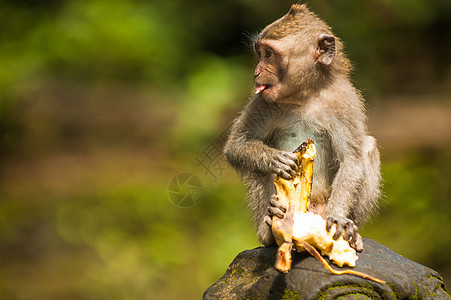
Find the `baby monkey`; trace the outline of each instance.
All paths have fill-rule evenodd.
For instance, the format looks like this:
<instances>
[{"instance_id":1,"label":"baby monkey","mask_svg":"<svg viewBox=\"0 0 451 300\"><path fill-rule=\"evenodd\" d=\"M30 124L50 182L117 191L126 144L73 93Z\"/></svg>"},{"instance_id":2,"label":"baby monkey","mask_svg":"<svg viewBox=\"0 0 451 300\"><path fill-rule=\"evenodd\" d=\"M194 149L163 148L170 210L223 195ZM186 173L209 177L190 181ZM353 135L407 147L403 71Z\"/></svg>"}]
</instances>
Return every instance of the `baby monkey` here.
<instances>
[{"instance_id":1,"label":"baby monkey","mask_svg":"<svg viewBox=\"0 0 451 300\"><path fill-rule=\"evenodd\" d=\"M273 182L276 174L288 180L299 171L297 157L291 152L309 137L313 140L317 149L309 210L319 214L327 220L327 231L335 224L337 228L335 239L342 235L356 250L361 251L363 246L361 238L357 231L357 225L361 225L375 211L379 194L380 172L380 161L375 139L367 134L365 110L361 93L350 82L350 63L342 51L342 43L332 32L330 27L315 14L309 11L306 5L293 4L287 14L265 28L255 38L254 45L258 62L254 72L255 94L234 123L224 149L225 154L230 164L240 171L248 190L248 198L260 242L266 246L274 245L275 241L271 231L271 216L283 217L286 209L277 199Z\"/></svg>"}]
</instances>

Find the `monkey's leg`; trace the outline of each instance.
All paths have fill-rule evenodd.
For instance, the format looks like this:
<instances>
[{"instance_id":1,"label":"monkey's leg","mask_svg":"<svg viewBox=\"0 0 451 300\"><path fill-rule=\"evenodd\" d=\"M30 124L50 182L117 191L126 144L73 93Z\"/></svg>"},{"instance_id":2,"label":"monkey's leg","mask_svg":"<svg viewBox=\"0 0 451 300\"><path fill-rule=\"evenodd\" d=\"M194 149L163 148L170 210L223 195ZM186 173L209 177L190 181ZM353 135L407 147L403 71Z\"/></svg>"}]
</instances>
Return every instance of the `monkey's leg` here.
<instances>
[{"instance_id":1,"label":"monkey's leg","mask_svg":"<svg viewBox=\"0 0 451 300\"><path fill-rule=\"evenodd\" d=\"M262 222L258 225L257 231L257 235L259 240L261 244L267 247L277 245L275 238L273 234L270 226L268 226L268 220L266 217L270 218L266 215ZM272 225L272 219L270 219L271 223Z\"/></svg>"},{"instance_id":2,"label":"monkey's leg","mask_svg":"<svg viewBox=\"0 0 451 300\"><path fill-rule=\"evenodd\" d=\"M353 218L358 225L363 224L375 211L377 207L377 202L380 195L380 189L379 191L381 175L380 174L380 161L379 152L377 148L375 139L371 136L367 136L363 145L364 171L363 179L359 191L359 199L354 210Z\"/></svg>"},{"instance_id":3,"label":"monkey's leg","mask_svg":"<svg viewBox=\"0 0 451 300\"><path fill-rule=\"evenodd\" d=\"M261 174L255 173L250 173L245 177L248 187L248 196L247 198L249 207L252 211L254 224L257 232L257 236L260 243L265 246L272 246L276 244L271 228L265 220L268 215L269 198L275 193L275 189L272 183L274 179L272 176L266 176L262 179Z\"/></svg>"}]
</instances>

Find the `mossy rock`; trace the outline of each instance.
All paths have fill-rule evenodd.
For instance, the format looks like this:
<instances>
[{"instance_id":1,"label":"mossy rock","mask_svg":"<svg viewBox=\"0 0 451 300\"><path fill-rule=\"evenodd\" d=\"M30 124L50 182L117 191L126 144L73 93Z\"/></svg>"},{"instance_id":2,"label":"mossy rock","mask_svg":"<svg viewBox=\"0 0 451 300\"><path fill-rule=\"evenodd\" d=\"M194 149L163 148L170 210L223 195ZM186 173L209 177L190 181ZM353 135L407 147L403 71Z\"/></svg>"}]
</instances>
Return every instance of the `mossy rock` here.
<instances>
[{"instance_id":1,"label":"mossy rock","mask_svg":"<svg viewBox=\"0 0 451 300\"><path fill-rule=\"evenodd\" d=\"M364 251L358 254L357 266L353 269L383 280L388 283L383 284L351 275L335 275L326 270L320 262L307 253L293 253L292 270L286 274L279 273L274 267L277 247L261 247L244 251L237 256L220 279L205 291L203 299L328 299L451 299L440 275L436 271L407 259L397 254L388 248L370 239L364 239ZM339 268L332 264L335 269Z\"/></svg>"}]
</instances>

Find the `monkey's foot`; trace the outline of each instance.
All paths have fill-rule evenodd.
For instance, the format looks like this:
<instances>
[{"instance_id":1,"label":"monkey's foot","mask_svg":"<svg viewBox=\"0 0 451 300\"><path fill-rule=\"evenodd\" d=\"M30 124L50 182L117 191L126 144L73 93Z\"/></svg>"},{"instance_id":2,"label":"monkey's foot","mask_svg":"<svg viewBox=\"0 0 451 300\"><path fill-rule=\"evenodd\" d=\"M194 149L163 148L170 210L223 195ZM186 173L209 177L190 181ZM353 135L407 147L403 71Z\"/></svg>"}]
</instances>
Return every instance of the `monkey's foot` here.
<instances>
[{"instance_id":1,"label":"monkey's foot","mask_svg":"<svg viewBox=\"0 0 451 300\"><path fill-rule=\"evenodd\" d=\"M335 234L333 235L333 239L336 240L341 236L349 243L349 245L357 251L360 252L363 250L363 244L361 236L358 233L358 228L351 219L345 217L339 216L328 216L326 223L326 230L329 232L335 223Z\"/></svg>"}]
</instances>

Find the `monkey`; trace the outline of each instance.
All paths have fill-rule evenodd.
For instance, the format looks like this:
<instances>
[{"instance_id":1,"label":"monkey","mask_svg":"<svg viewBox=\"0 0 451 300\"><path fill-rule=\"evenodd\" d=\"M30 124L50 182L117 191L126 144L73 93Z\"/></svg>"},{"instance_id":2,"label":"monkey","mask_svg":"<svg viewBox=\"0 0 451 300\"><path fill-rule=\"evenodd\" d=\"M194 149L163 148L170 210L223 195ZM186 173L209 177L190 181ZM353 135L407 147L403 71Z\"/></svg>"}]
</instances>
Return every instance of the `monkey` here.
<instances>
[{"instance_id":1,"label":"monkey","mask_svg":"<svg viewBox=\"0 0 451 300\"><path fill-rule=\"evenodd\" d=\"M224 154L230 164L239 171L248 190L247 196L259 240L265 246L276 245L271 229L272 216L282 218L287 209L277 199L273 182L276 175L289 180L299 171L297 157L291 152L309 137L313 140L317 148L309 210L320 215L327 220L326 228L329 232L335 223L336 229L333 239L337 239L342 235L356 251L362 251L363 245L358 229L377 209L381 181L379 153L375 139L367 133L366 114L363 96L353 85L350 78L351 63L344 53L342 41L333 34L331 28L304 4L293 4L286 14L263 29L253 40L257 62L254 73L255 93L233 123L224 147Z\"/></svg>"}]
</instances>

